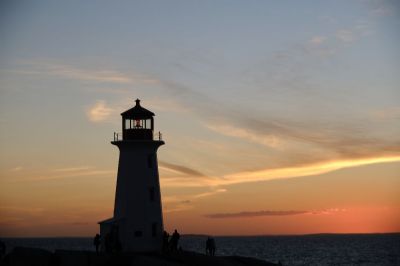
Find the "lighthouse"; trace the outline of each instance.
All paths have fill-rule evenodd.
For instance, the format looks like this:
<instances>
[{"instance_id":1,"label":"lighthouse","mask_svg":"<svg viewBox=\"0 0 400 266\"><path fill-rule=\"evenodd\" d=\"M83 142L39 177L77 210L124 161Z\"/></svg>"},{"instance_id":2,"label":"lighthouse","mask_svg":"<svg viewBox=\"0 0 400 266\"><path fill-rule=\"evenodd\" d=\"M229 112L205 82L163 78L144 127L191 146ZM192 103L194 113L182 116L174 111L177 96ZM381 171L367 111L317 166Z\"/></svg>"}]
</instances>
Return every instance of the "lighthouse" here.
<instances>
[{"instance_id":1,"label":"lighthouse","mask_svg":"<svg viewBox=\"0 0 400 266\"><path fill-rule=\"evenodd\" d=\"M142 107L138 98L134 107L122 113L122 134L118 133L114 133L114 139L111 143L119 148L119 159L115 198L114 213L112 218L99 222L102 239L102 250L122 249L124 251L132 251L136 252L149 251L158 251L162 249L163 222L161 198L158 168L157 153L158 148L165 143L161 138L161 132L154 136L154 113Z\"/></svg>"}]
</instances>

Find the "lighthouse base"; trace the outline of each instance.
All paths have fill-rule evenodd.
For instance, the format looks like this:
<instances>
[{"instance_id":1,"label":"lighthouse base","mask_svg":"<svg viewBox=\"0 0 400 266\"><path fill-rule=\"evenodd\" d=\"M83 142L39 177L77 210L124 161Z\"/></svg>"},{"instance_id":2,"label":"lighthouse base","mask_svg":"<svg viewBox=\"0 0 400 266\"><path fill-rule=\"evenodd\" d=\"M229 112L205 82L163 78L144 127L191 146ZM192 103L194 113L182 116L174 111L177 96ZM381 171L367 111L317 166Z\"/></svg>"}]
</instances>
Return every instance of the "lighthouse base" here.
<instances>
[{"instance_id":1,"label":"lighthouse base","mask_svg":"<svg viewBox=\"0 0 400 266\"><path fill-rule=\"evenodd\" d=\"M162 250L162 235L153 235L150 237L147 236L149 232L145 232L138 230L132 230L133 227L126 218L111 218L106 220L98 222L100 226L101 244L101 250L108 252L118 251L135 252L156 252Z\"/></svg>"}]
</instances>

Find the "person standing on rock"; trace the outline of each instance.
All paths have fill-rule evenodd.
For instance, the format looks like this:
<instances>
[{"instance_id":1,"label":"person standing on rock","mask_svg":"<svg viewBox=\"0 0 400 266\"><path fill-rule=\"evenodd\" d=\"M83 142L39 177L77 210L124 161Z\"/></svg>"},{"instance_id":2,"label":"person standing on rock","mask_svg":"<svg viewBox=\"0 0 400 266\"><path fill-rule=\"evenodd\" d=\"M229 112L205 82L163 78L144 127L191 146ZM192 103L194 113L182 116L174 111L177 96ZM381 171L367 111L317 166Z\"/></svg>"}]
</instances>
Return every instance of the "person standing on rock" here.
<instances>
[{"instance_id":1,"label":"person standing on rock","mask_svg":"<svg viewBox=\"0 0 400 266\"><path fill-rule=\"evenodd\" d=\"M212 237L208 237L206 241L206 255L214 256L215 254L216 246L215 241Z\"/></svg>"},{"instance_id":2,"label":"person standing on rock","mask_svg":"<svg viewBox=\"0 0 400 266\"><path fill-rule=\"evenodd\" d=\"M214 238L210 238L210 254L211 256L215 256L216 246L215 240Z\"/></svg>"},{"instance_id":3,"label":"person standing on rock","mask_svg":"<svg viewBox=\"0 0 400 266\"><path fill-rule=\"evenodd\" d=\"M207 237L206 244L206 255L210 255L210 239L211 241L210 237Z\"/></svg>"},{"instance_id":4,"label":"person standing on rock","mask_svg":"<svg viewBox=\"0 0 400 266\"><path fill-rule=\"evenodd\" d=\"M99 252L99 248L101 241L101 236L99 234L95 234L97 235L94 237L93 243L96 249L96 253L98 256Z\"/></svg>"},{"instance_id":5,"label":"person standing on rock","mask_svg":"<svg viewBox=\"0 0 400 266\"><path fill-rule=\"evenodd\" d=\"M178 244L180 236L181 235L177 232L176 228L173 234L172 233L171 242L171 247L172 251L177 251L178 249Z\"/></svg>"}]
</instances>

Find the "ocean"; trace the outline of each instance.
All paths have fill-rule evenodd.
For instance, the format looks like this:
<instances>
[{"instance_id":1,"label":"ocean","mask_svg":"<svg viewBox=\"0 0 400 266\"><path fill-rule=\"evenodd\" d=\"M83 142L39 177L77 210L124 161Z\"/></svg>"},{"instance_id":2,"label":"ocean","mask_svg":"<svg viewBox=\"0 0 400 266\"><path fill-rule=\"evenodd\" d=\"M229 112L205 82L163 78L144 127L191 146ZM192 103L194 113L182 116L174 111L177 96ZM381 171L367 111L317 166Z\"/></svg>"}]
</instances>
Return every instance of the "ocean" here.
<instances>
[{"instance_id":1,"label":"ocean","mask_svg":"<svg viewBox=\"0 0 400 266\"><path fill-rule=\"evenodd\" d=\"M216 255L238 255L252 257L273 262L281 261L285 265L400 265L400 233L393 234L329 234L294 236L243 236L215 237L217 248ZM18 246L43 248L50 250L60 249L75 250L94 250L92 238L1 238L7 244L7 251L10 251L13 247ZM180 246L185 250L195 251L201 253L205 253L205 246L206 236L183 235L180 240Z\"/></svg>"}]
</instances>

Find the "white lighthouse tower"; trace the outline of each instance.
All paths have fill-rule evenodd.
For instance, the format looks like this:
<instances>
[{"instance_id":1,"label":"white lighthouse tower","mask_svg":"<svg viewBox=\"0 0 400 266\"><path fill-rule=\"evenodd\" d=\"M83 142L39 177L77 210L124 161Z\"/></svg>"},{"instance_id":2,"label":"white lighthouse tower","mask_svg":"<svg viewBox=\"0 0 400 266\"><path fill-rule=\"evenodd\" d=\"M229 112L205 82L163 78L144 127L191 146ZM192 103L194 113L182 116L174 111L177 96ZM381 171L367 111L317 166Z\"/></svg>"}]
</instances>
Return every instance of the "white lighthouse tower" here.
<instances>
[{"instance_id":1,"label":"white lighthouse tower","mask_svg":"<svg viewBox=\"0 0 400 266\"><path fill-rule=\"evenodd\" d=\"M160 132L154 139L154 113L142 107L138 98L134 107L122 113L122 137L119 133L114 133L114 139L111 143L119 148L120 153L119 160L115 200L114 215L112 218L99 222L103 249L112 249L117 245L125 251L157 251L162 249L163 221L159 178L157 156L157 149L165 143L161 140Z\"/></svg>"}]
</instances>

